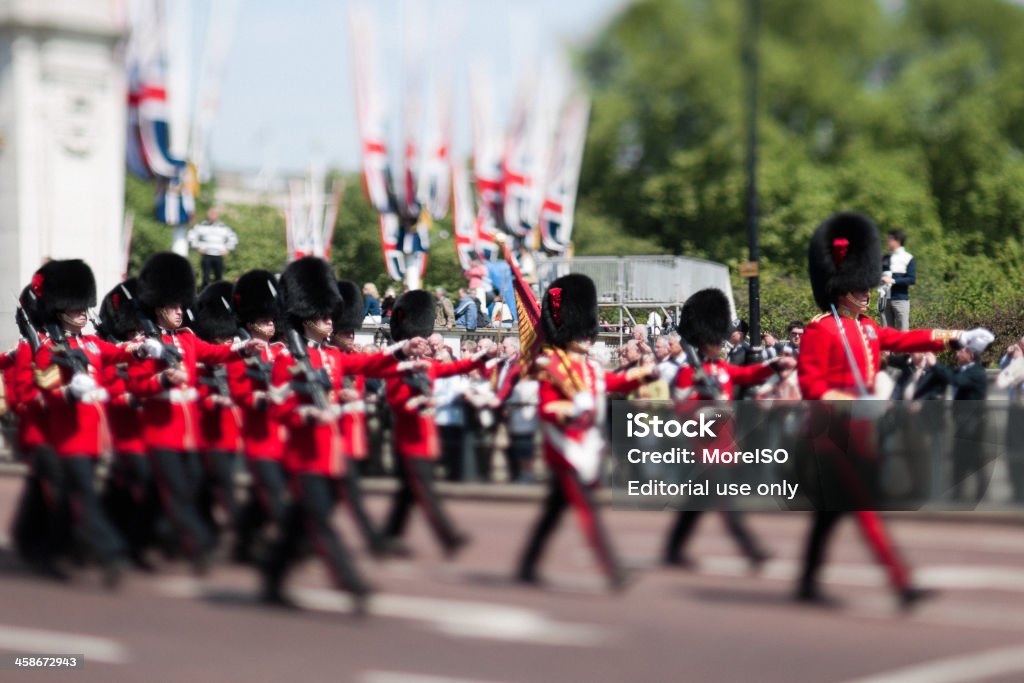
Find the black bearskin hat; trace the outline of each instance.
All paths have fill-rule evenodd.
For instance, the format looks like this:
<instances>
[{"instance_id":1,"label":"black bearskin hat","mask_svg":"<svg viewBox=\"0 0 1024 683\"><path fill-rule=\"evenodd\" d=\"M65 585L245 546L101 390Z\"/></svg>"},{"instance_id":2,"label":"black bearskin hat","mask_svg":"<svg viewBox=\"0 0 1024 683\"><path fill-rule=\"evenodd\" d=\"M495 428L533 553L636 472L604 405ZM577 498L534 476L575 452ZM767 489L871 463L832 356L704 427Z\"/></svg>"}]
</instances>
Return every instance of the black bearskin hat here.
<instances>
[{"instance_id":1,"label":"black bearskin hat","mask_svg":"<svg viewBox=\"0 0 1024 683\"><path fill-rule=\"evenodd\" d=\"M852 212L835 213L818 227L811 238L808 256L808 266L815 302L821 310L827 311L838 297L850 292L870 290L879 284L881 277L881 246L877 228L871 219L864 214Z\"/></svg>"},{"instance_id":2,"label":"black bearskin hat","mask_svg":"<svg viewBox=\"0 0 1024 683\"><path fill-rule=\"evenodd\" d=\"M363 320L364 302L360 288L356 283L350 280L340 280L337 284L344 302L335 311L332 318L334 332L360 329Z\"/></svg>"},{"instance_id":3,"label":"black bearskin hat","mask_svg":"<svg viewBox=\"0 0 1024 683\"><path fill-rule=\"evenodd\" d=\"M270 318L276 321L279 316L279 309L277 299L278 288L276 280L270 271L256 269L249 271L242 275L235 285L229 300L237 318L243 325L261 319Z\"/></svg>"},{"instance_id":4,"label":"black bearskin hat","mask_svg":"<svg viewBox=\"0 0 1024 683\"><path fill-rule=\"evenodd\" d=\"M683 305L680 315L679 326L680 336L698 349L703 346L720 344L726 340L733 328L733 321L729 299L722 290L715 288L707 288L699 291L690 296Z\"/></svg>"},{"instance_id":5,"label":"black bearskin hat","mask_svg":"<svg viewBox=\"0 0 1024 683\"><path fill-rule=\"evenodd\" d=\"M298 259L287 266L279 282L280 306L289 319L289 324L300 329L302 321L322 317L331 317L334 311L342 302L334 275L329 264L321 258L311 256Z\"/></svg>"},{"instance_id":6,"label":"black bearskin hat","mask_svg":"<svg viewBox=\"0 0 1024 683\"><path fill-rule=\"evenodd\" d=\"M232 294L233 284L227 281L219 281L207 285L199 294L194 326L196 334L205 341L213 343L219 340L234 338L237 329L237 325L234 314L230 307L230 298Z\"/></svg>"},{"instance_id":7,"label":"black bearskin hat","mask_svg":"<svg viewBox=\"0 0 1024 683\"><path fill-rule=\"evenodd\" d=\"M45 320L54 320L58 311L87 309L96 305L96 286L93 274L89 266L81 259L49 261L37 270L32 279L31 286L33 292L39 301L40 313Z\"/></svg>"},{"instance_id":8,"label":"black bearskin hat","mask_svg":"<svg viewBox=\"0 0 1024 683\"><path fill-rule=\"evenodd\" d=\"M178 303L185 309L194 308L196 295L196 279L191 265L186 258L172 252L160 252L151 256L143 265L138 276L139 289L138 298L142 309L150 313L156 309Z\"/></svg>"},{"instance_id":9,"label":"black bearskin hat","mask_svg":"<svg viewBox=\"0 0 1024 683\"><path fill-rule=\"evenodd\" d=\"M26 312L29 322L40 331L44 321L39 300L33 291L32 286L28 284L22 291L19 297L19 303L22 309Z\"/></svg>"},{"instance_id":10,"label":"black bearskin hat","mask_svg":"<svg viewBox=\"0 0 1024 683\"><path fill-rule=\"evenodd\" d=\"M390 327L392 339L397 342L416 337L428 337L433 331L435 316L435 300L427 290L418 289L403 293L395 303L390 321Z\"/></svg>"},{"instance_id":11,"label":"black bearskin hat","mask_svg":"<svg viewBox=\"0 0 1024 683\"><path fill-rule=\"evenodd\" d=\"M138 288L137 278L132 277L117 285L108 292L101 303L99 313L100 320L97 332L102 336L115 342L131 340L141 328L134 301L137 296Z\"/></svg>"},{"instance_id":12,"label":"black bearskin hat","mask_svg":"<svg viewBox=\"0 0 1024 683\"><path fill-rule=\"evenodd\" d=\"M541 308L541 323L546 342L562 349L574 340L591 339L598 334L598 315L597 294L595 284L588 276L580 274L570 274L553 280L544 295Z\"/></svg>"}]
</instances>

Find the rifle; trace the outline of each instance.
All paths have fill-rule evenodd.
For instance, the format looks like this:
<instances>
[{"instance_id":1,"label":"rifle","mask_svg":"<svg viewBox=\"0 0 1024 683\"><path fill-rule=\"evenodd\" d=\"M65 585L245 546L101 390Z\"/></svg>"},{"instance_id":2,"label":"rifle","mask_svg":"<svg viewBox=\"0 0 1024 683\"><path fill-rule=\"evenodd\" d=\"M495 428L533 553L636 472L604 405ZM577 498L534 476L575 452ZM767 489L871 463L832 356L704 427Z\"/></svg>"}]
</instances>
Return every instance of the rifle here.
<instances>
[{"instance_id":1,"label":"rifle","mask_svg":"<svg viewBox=\"0 0 1024 683\"><path fill-rule=\"evenodd\" d=\"M58 323L51 323L46 324L47 335L54 344L53 351L54 363L67 368L74 374L82 373L88 375L89 371L89 359L81 349L71 349L63 330Z\"/></svg>"},{"instance_id":2,"label":"rifle","mask_svg":"<svg viewBox=\"0 0 1024 683\"><path fill-rule=\"evenodd\" d=\"M199 383L208 386L213 387L218 396L225 398L231 398L226 369L222 365L218 365L213 368L208 376L199 377Z\"/></svg>"},{"instance_id":3,"label":"rifle","mask_svg":"<svg viewBox=\"0 0 1024 683\"><path fill-rule=\"evenodd\" d=\"M168 367L175 368L180 367L182 360L182 355L176 346L163 342L163 337L156 325L149 317L144 314L125 286L121 284L120 288L128 300L131 301L144 335L148 338L154 339L162 344L163 348L163 353L161 358Z\"/></svg>"},{"instance_id":4,"label":"rifle","mask_svg":"<svg viewBox=\"0 0 1024 683\"><path fill-rule=\"evenodd\" d=\"M264 361L260 355L254 355L245 358L244 362L247 367L245 374L249 378L263 383L269 387L271 381L272 363ZM237 330L237 335L242 342L246 342L252 338L251 334L243 327L239 326Z\"/></svg>"},{"instance_id":5,"label":"rifle","mask_svg":"<svg viewBox=\"0 0 1024 683\"><path fill-rule=\"evenodd\" d=\"M286 335L288 347L299 371L291 383L294 390L309 397L317 408L325 411L330 409L327 393L331 386L329 378L324 370L318 370L312 366L306 346L299 333L293 328L289 328Z\"/></svg>"},{"instance_id":6,"label":"rifle","mask_svg":"<svg viewBox=\"0 0 1024 683\"><path fill-rule=\"evenodd\" d=\"M140 315L139 319L142 326L143 334L147 337L160 342L163 347L163 353L161 358L168 367L179 368L183 359L181 353L175 345L163 342L163 337L161 333L154 322L144 315Z\"/></svg>"},{"instance_id":7,"label":"rifle","mask_svg":"<svg viewBox=\"0 0 1024 683\"><path fill-rule=\"evenodd\" d=\"M27 312L16 297L14 297L16 305L16 323L20 334L26 341L29 345L34 357L38 350L40 345L40 337L38 332L28 316Z\"/></svg>"}]
</instances>

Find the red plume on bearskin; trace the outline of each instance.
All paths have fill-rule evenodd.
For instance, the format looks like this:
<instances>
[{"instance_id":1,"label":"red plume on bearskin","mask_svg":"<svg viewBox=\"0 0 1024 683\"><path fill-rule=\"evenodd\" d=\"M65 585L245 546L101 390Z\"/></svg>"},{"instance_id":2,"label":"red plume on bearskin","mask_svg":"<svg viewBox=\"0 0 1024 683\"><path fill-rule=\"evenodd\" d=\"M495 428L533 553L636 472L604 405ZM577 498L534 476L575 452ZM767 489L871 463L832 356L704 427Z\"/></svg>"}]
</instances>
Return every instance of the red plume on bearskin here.
<instances>
[{"instance_id":1,"label":"red plume on bearskin","mask_svg":"<svg viewBox=\"0 0 1024 683\"><path fill-rule=\"evenodd\" d=\"M279 309L277 297L278 284L272 273L265 270L256 269L247 272L240 277L234 287L229 300L237 318L242 324L251 323L261 319L272 319L276 321L279 316Z\"/></svg>"},{"instance_id":2,"label":"red plume on bearskin","mask_svg":"<svg viewBox=\"0 0 1024 683\"><path fill-rule=\"evenodd\" d=\"M29 321L37 330L41 329L45 322L43 317L40 303L38 298L34 293L32 285L27 285L22 291L18 299L20 307L26 312Z\"/></svg>"},{"instance_id":3,"label":"red plume on bearskin","mask_svg":"<svg viewBox=\"0 0 1024 683\"><path fill-rule=\"evenodd\" d=\"M828 311L838 297L850 292L870 290L879 284L881 277L881 244L877 228L871 218L861 213L851 212L843 212L835 214L818 226L811 239L808 255L808 269L815 301L821 310Z\"/></svg>"},{"instance_id":4,"label":"red plume on bearskin","mask_svg":"<svg viewBox=\"0 0 1024 683\"><path fill-rule=\"evenodd\" d=\"M139 322L134 300L138 294L138 280L134 277L128 279L112 288L105 296L100 305L99 314L100 321L97 332L103 337L115 342L126 341L135 337L141 327Z\"/></svg>"},{"instance_id":5,"label":"red plume on bearskin","mask_svg":"<svg viewBox=\"0 0 1024 683\"><path fill-rule=\"evenodd\" d=\"M595 338L599 330L597 293L595 284L588 276L574 273L558 278L551 283L544 295L541 307L541 322L545 342L564 349L571 341Z\"/></svg>"},{"instance_id":6,"label":"red plume on bearskin","mask_svg":"<svg viewBox=\"0 0 1024 683\"><path fill-rule=\"evenodd\" d=\"M57 260L50 261L37 270L32 282L33 293L38 297L41 313L45 319L53 320L59 311L88 309L96 304L96 284L91 268L81 259Z\"/></svg>"}]
</instances>

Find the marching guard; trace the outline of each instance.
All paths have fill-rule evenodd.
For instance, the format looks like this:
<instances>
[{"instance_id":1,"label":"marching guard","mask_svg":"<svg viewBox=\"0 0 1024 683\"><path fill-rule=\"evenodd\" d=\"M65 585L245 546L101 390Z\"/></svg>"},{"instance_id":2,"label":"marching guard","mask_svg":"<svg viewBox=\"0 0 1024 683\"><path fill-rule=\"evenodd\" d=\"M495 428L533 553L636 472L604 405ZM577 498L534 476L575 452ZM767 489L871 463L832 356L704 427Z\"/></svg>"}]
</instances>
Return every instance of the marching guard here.
<instances>
[{"instance_id":1,"label":"marching guard","mask_svg":"<svg viewBox=\"0 0 1024 683\"><path fill-rule=\"evenodd\" d=\"M332 315L342 302L333 273L325 260L314 257L304 257L290 264L283 273L279 285L280 306L287 319L288 349L279 355L272 370L271 393L271 417L286 427L285 467L289 475L293 501L286 512L285 530L272 548L264 567L263 600L271 604L290 604L283 592L283 582L289 568L296 559L302 540L308 538L314 550L324 561L336 587L352 594L357 612L363 612L371 588L357 567L330 518L338 495L338 480L346 470L338 424L340 413L338 394L345 371L377 375L403 370L404 353L400 350L344 359L339 350L328 344L333 329Z\"/></svg>"},{"instance_id":2,"label":"marching guard","mask_svg":"<svg viewBox=\"0 0 1024 683\"><path fill-rule=\"evenodd\" d=\"M104 508L127 545L129 557L138 568L150 571L153 567L144 553L153 542L159 511L157 494L143 436L143 421L139 401L126 389L130 362L104 365L102 383L109 395L107 410L113 449L113 456L104 491ZM107 293L100 305L98 331L109 343L120 344L139 341L141 328L133 301L138 292L137 278L129 278Z\"/></svg>"},{"instance_id":3,"label":"marching guard","mask_svg":"<svg viewBox=\"0 0 1024 683\"><path fill-rule=\"evenodd\" d=\"M598 362L588 358L589 344L598 333L598 310L596 287L586 275L571 274L554 280L544 296L541 308L541 323L547 347L534 362L539 382L539 397L545 460L550 470L549 491L542 513L531 534L519 565L517 579L525 583L539 583L537 568L549 537L556 527L566 507L570 505L575 509L581 527L612 589L618 590L624 587L627 575L615 554L595 508L592 495L601 475L602 423L606 392L627 393L658 376L646 368L634 368L620 373L606 373Z\"/></svg>"},{"instance_id":4,"label":"marching guard","mask_svg":"<svg viewBox=\"0 0 1024 683\"><path fill-rule=\"evenodd\" d=\"M798 377L803 399L831 401L824 408L831 418L827 429L806 435L820 461L824 455L834 463L846 462L860 467L877 460L873 421L856 416L856 405L845 401L870 397L880 368L880 352L938 351L963 345L983 349L995 339L989 330L913 330L906 332L880 326L867 315L871 291L881 279L881 253L878 231L871 218L856 212L837 213L818 226L809 245L809 274L816 304L823 311L808 324L802 340L798 364ZM824 564L827 543L844 510L853 510L860 530L880 563L885 567L901 607L908 610L932 592L913 586L908 569L894 548L884 524L857 472L840 474L841 499L819 501L809 533L796 598L809 603L829 603L821 591L818 577Z\"/></svg>"},{"instance_id":5,"label":"marching guard","mask_svg":"<svg viewBox=\"0 0 1024 683\"><path fill-rule=\"evenodd\" d=\"M28 284L19 295L16 322L20 335L19 343L5 358L4 378L9 406L17 421L15 448L18 455L29 467L12 523L11 536L18 554L40 574L62 579L67 577L56 565L55 561L66 545L58 536L64 525L65 512L58 494L59 461L47 437L46 426L47 416L45 404L35 385L35 352L46 337L38 299Z\"/></svg>"},{"instance_id":6,"label":"marching guard","mask_svg":"<svg viewBox=\"0 0 1024 683\"><path fill-rule=\"evenodd\" d=\"M258 354L228 364L228 377L231 395L241 412L243 450L251 480L250 497L239 513L233 557L236 562L249 563L253 561L253 544L260 530L269 522L276 535L283 533L285 512L290 501L286 475L283 467L284 426L269 417L271 374L274 363L286 348L277 338L277 320L281 317L277 299L276 278L268 271L258 269L245 272L235 284L230 299L239 327L239 335L261 340L265 345Z\"/></svg>"},{"instance_id":7,"label":"marching guard","mask_svg":"<svg viewBox=\"0 0 1024 683\"><path fill-rule=\"evenodd\" d=\"M457 529L445 510L433 484L433 471L440 454L439 438L434 418L433 383L435 379L466 373L485 364L486 352L471 357L445 363L429 358L422 358L423 370L407 376L387 378L386 397L393 416L393 436L400 486L393 499L385 530L390 546L402 549L401 541L413 503L419 504L446 557L452 557L470 541L468 535ZM425 290L412 290L401 295L393 308L390 324L392 338L397 341L428 337L434 325L434 298Z\"/></svg>"},{"instance_id":8,"label":"marching guard","mask_svg":"<svg viewBox=\"0 0 1024 683\"><path fill-rule=\"evenodd\" d=\"M221 527L236 529L239 514L235 491L236 458L241 445L241 419L230 389L227 364L204 363L199 366L198 398L200 423L199 435L204 469L199 495L200 511L209 528L218 536ZM200 339L216 346L230 345L235 339L237 324L229 303L233 290L233 284L225 280L209 284L200 292L195 319L195 332ZM220 508L225 518L222 525L215 516L215 507Z\"/></svg>"},{"instance_id":9,"label":"marching guard","mask_svg":"<svg viewBox=\"0 0 1024 683\"><path fill-rule=\"evenodd\" d=\"M208 345L183 324L186 311L195 304L195 275L188 260L174 253L160 252L150 257L143 265L138 276L139 290L136 298L141 322L146 333L144 345L148 359L131 365L126 389L142 402L143 434L163 509L172 526L180 547L198 574L208 570L215 539L198 514L196 498L202 468L199 458L199 417L197 407L198 363L218 364L259 353L265 343L255 339L230 345Z\"/></svg>"},{"instance_id":10,"label":"marching guard","mask_svg":"<svg viewBox=\"0 0 1024 683\"><path fill-rule=\"evenodd\" d=\"M393 550L401 553L401 548L392 547L382 533L373 523L367 510L360 481L360 466L369 454L367 426L367 409L365 399L366 375L351 371L343 374L339 398L340 409L339 426L343 454L348 461L342 480L344 496L367 546L374 555L383 556ZM339 280L338 285L343 303L334 311L331 341L339 350L343 359L350 357L354 360L366 355L357 350L355 342L355 331L362 326L364 302L361 290L357 283L350 280Z\"/></svg>"},{"instance_id":11,"label":"marching guard","mask_svg":"<svg viewBox=\"0 0 1024 683\"><path fill-rule=\"evenodd\" d=\"M777 358L773 362L743 366L734 365L722 360L723 346L729 334L731 325L730 302L721 290L711 288L694 293L683 305L680 317L679 332L684 341L696 355L691 361L701 363L699 368L689 363L680 368L675 378L675 397L679 410L687 411L697 401L728 401L733 398L733 386L752 386L765 381L776 373L797 366L793 358ZM686 545L703 513L699 510L681 510L668 536L663 560L669 566L689 566L690 562L684 553ZM727 508L722 510L728 530L755 570L769 558L747 526L741 512ZM733 451L735 446L732 424L730 419L724 422L720 420L719 434L701 447ZM726 474L722 470L712 471L712 476Z\"/></svg>"},{"instance_id":12,"label":"marching guard","mask_svg":"<svg viewBox=\"0 0 1024 683\"><path fill-rule=\"evenodd\" d=\"M47 434L59 459L58 495L68 506L72 526L78 539L82 540L103 569L105 585L112 588L120 581L125 544L104 513L96 490L95 469L100 456L109 451L111 443L105 405L109 397L101 382L104 366L130 361L133 351L82 333L88 322L88 309L96 304L96 286L91 268L81 260L55 260L47 263L37 271L32 280L33 292L39 300L47 335L35 355L35 383L47 406Z\"/></svg>"}]
</instances>

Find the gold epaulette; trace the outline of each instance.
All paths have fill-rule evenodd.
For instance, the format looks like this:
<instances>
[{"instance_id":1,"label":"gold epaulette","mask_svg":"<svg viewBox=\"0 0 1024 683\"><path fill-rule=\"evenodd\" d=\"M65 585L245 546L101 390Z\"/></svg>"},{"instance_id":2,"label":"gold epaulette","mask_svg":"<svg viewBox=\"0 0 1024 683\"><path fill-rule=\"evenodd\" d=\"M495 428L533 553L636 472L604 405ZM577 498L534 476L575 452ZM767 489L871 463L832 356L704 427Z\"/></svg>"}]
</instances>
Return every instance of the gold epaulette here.
<instances>
[{"instance_id":1,"label":"gold epaulette","mask_svg":"<svg viewBox=\"0 0 1024 683\"><path fill-rule=\"evenodd\" d=\"M814 323L818 322L827 317L831 317L829 313L825 313L823 312L813 317L810 322Z\"/></svg>"},{"instance_id":2,"label":"gold epaulette","mask_svg":"<svg viewBox=\"0 0 1024 683\"><path fill-rule=\"evenodd\" d=\"M958 339L961 333L961 330L935 329L931 330L931 339L934 341L941 341L947 344Z\"/></svg>"}]
</instances>

